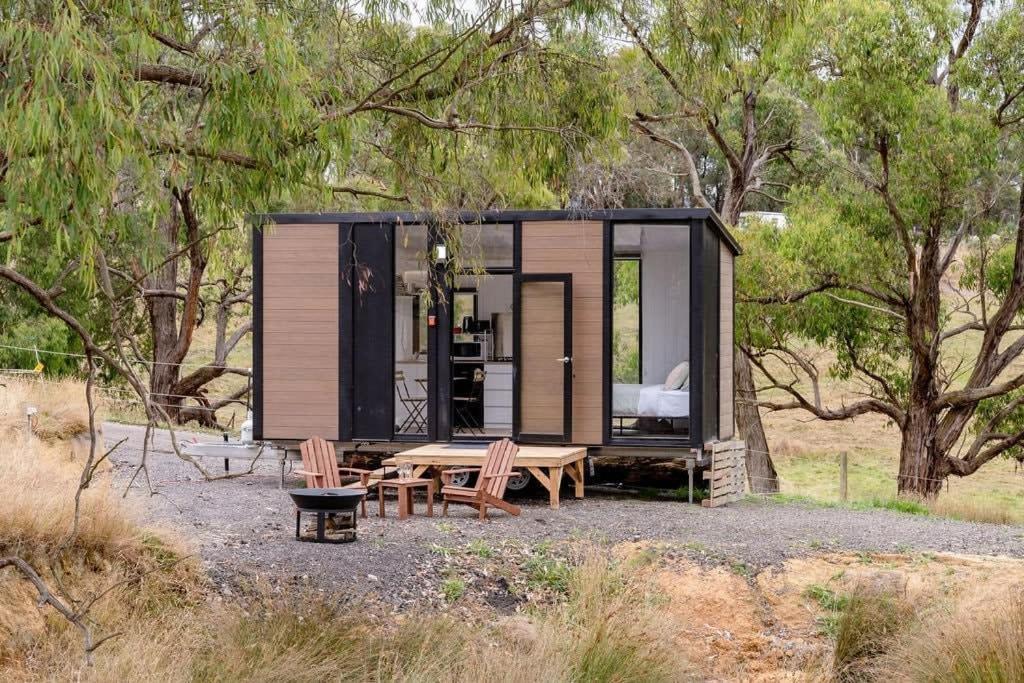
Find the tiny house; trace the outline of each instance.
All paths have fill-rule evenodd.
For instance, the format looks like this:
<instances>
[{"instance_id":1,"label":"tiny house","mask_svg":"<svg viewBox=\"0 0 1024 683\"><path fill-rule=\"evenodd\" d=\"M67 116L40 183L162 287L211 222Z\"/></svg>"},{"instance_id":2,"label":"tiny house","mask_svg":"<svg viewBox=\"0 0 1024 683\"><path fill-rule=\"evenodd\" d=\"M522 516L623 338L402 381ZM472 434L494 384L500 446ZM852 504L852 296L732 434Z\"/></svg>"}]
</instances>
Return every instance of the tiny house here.
<instances>
[{"instance_id":1,"label":"tiny house","mask_svg":"<svg viewBox=\"0 0 1024 683\"><path fill-rule=\"evenodd\" d=\"M259 440L298 441L317 435L341 443L478 441L508 436L522 443L572 444L607 450L700 449L705 443L732 438L734 426L733 357L734 260L740 247L712 211L698 209L631 209L592 211L491 211L444 218L414 213L277 214L261 216L254 230L254 434Z\"/></svg>"}]
</instances>

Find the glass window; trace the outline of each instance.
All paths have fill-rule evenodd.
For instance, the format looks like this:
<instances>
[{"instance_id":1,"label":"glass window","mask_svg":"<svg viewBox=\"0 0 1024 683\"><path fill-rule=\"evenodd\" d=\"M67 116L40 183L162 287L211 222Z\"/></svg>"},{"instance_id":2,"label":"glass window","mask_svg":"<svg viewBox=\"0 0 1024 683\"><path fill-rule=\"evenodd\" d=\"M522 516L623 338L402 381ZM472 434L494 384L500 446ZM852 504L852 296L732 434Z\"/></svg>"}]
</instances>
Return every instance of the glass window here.
<instances>
[{"instance_id":1,"label":"glass window","mask_svg":"<svg viewBox=\"0 0 1024 683\"><path fill-rule=\"evenodd\" d=\"M690 385L689 380L689 229L687 225L644 225L618 224L613 227L612 330L612 437L678 438L689 436Z\"/></svg>"},{"instance_id":2,"label":"glass window","mask_svg":"<svg viewBox=\"0 0 1024 683\"><path fill-rule=\"evenodd\" d=\"M463 330L463 323L468 319L476 319L476 302L477 296L475 290L460 290L453 293L453 309L452 322L453 330L457 328L461 332L469 333L472 330Z\"/></svg>"},{"instance_id":3,"label":"glass window","mask_svg":"<svg viewBox=\"0 0 1024 683\"><path fill-rule=\"evenodd\" d=\"M514 263L513 256L513 226L509 224L476 224L458 226L451 231L447 238L450 247L448 251L452 260L452 265L455 270L467 273L482 273L488 269L512 268Z\"/></svg>"},{"instance_id":4,"label":"glass window","mask_svg":"<svg viewBox=\"0 0 1024 683\"><path fill-rule=\"evenodd\" d=\"M513 235L513 224L470 225L460 225L445 238L449 245L452 294L452 431L455 438L477 439L510 436L512 431L512 371Z\"/></svg>"},{"instance_id":5,"label":"glass window","mask_svg":"<svg viewBox=\"0 0 1024 683\"><path fill-rule=\"evenodd\" d=\"M640 298L640 257L616 257L614 261L614 279L613 284L614 302L613 351L613 378L614 383L641 384L640 339L640 312L642 304Z\"/></svg>"},{"instance_id":6,"label":"glass window","mask_svg":"<svg viewBox=\"0 0 1024 683\"><path fill-rule=\"evenodd\" d=\"M427 318L430 302L429 288L428 231L425 225L395 225L395 264L396 282L394 307L395 361L395 435L427 435L427 353L428 347Z\"/></svg>"}]
</instances>

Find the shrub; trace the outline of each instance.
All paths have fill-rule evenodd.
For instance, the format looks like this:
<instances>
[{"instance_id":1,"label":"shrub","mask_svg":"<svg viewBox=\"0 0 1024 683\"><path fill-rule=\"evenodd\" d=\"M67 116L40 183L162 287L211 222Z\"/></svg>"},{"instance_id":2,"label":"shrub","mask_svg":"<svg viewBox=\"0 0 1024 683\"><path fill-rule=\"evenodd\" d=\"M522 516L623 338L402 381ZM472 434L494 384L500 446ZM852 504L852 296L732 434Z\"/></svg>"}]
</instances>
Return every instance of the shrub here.
<instances>
[{"instance_id":1,"label":"shrub","mask_svg":"<svg viewBox=\"0 0 1024 683\"><path fill-rule=\"evenodd\" d=\"M559 593L566 593L569 588L570 569L564 560L550 555L546 547L539 545L536 551L522 566L526 573L528 584L533 588L543 588Z\"/></svg>"},{"instance_id":2,"label":"shrub","mask_svg":"<svg viewBox=\"0 0 1024 683\"><path fill-rule=\"evenodd\" d=\"M465 594L466 588L465 582L457 578L451 578L443 581L441 588L442 593L446 601L450 603L455 602Z\"/></svg>"},{"instance_id":3,"label":"shrub","mask_svg":"<svg viewBox=\"0 0 1024 683\"><path fill-rule=\"evenodd\" d=\"M829 588L818 584L813 584L805 590L805 596L816 601L824 612L817 620L821 633L835 640L837 636L840 617L848 602L848 597L840 594Z\"/></svg>"}]
</instances>

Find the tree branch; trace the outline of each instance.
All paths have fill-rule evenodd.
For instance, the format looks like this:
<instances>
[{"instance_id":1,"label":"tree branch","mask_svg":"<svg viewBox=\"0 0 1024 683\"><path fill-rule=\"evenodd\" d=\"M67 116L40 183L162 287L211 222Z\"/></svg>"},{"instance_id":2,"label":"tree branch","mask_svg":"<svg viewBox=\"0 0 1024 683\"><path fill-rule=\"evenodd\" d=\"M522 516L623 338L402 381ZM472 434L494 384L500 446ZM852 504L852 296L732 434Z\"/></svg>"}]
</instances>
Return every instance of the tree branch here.
<instances>
[{"instance_id":1,"label":"tree branch","mask_svg":"<svg viewBox=\"0 0 1024 683\"><path fill-rule=\"evenodd\" d=\"M83 614L69 607L52 593L46 583L31 565L20 557L0 557L0 570L10 566L14 568L35 587L38 597L38 606L49 605L79 630L82 635L87 663L91 664L94 651L105 642L121 634L112 633L94 642L92 630Z\"/></svg>"},{"instance_id":2,"label":"tree branch","mask_svg":"<svg viewBox=\"0 0 1024 683\"><path fill-rule=\"evenodd\" d=\"M818 407L808 400L791 384L785 384L778 381L759 357L750 356L751 360L771 383L770 388L780 389L790 395L794 400L787 403L780 403L769 401L758 401L759 405L771 411L776 411L794 409L802 409L810 413L819 419L826 421L835 421L848 419L860 415L870 413L881 413L891 418L898 424L902 424L905 419L905 413L897 406L888 404L880 399L874 398L864 399L837 409Z\"/></svg>"},{"instance_id":3,"label":"tree branch","mask_svg":"<svg viewBox=\"0 0 1024 683\"><path fill-rule=\"evenodd\" d=\"M650 139L666 146L680 153L687 167L687 176L690 182L691 190L695 201L700 205L706 208L713 209L701 186L701 180L692 155L684 145L661 135L655 132L643 122L645 118L644 114L637 112L635 117L629 117L630 124Z\"/></svg>"}]
</instances>

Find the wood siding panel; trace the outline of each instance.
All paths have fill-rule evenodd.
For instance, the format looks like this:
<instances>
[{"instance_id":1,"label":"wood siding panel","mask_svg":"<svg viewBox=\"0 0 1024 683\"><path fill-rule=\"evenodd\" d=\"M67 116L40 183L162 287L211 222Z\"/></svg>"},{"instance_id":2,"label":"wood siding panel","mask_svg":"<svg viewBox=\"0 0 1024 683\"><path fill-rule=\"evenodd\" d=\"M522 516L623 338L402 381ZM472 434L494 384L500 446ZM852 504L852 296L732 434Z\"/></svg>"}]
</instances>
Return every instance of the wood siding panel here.
<instances>
[{"instance_id":1,"label":"wood siding panel","mask_svg":"<svg viewBox=\"0 0 1024 683\"><path fill-rule=\"evenodd\" d=\"M339 378L339 269L338 225L270 225L263 234L262 313L262 437L268 439L304 439L315 436L335 441L339 436L338 412Z\"/></svg>"},{"instance_id":2,"label":"wood siding panel","mask_svg":"<svg viewBox=\"0 0 1024 683\"><path fill-rule=\"evenodd\" d=\"M523 273L570 273L573 277L573 420L572 439L575 444L600 445L603 440L603 392L602 388L603 366L603 285L602 276L604 265L603 222L597 221L530 221L522 223L521 244L521 265ZM527 409L526 391L522 396L522 411ZM525 324L521 330L524 337L529 333Z\"/></svg>"},{"instance_id":3,"label":"wood siding panel","mask_svg":"<svg viewBox=\"0 0 1024 683\"><path fill-rule=\"evenodd\" d=\"M720 392L719 405L719 424L720 438L724 440L732 437L734 433L734 376L733 372L734 350L734 255L723 241L720 246L720 286L719 315L720 333L719 337L720 349L719 360L720 364L719 381Z\"/></svg>"}]
</instances>

